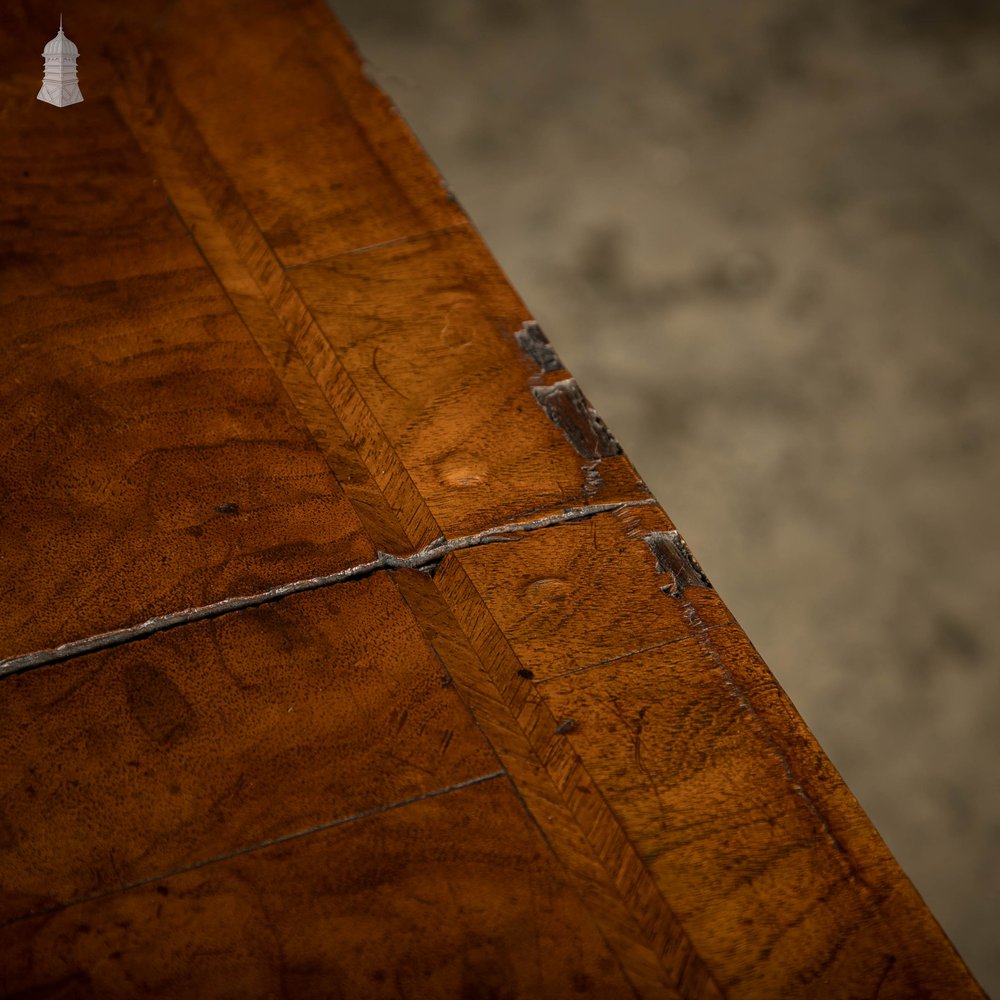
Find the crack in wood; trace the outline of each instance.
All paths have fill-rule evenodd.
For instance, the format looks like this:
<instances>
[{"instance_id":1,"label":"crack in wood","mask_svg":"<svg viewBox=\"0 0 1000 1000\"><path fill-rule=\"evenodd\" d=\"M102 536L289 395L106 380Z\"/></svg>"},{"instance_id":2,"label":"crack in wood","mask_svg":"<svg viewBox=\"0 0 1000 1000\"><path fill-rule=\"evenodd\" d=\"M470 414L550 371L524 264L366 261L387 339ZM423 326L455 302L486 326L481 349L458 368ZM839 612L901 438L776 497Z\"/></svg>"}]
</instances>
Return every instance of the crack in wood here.
<instances>
[{"instance_id":1,"label":"crack in wood","mask_svg":"<svg viewBox=\"0 0 1000 1000\"><path fill-rule=\"evenodd\" d=\"M227 598L207 605L155 616L139 624L71 641L54 648L32 652L0 661L0 679L33 669L146 638L162 631L275 602L296 594L367 577L382 570L423 569L435 566L450 553L487 544L515 541L519 535L632 507L655 505L657 501L651 499L591 505L566 509L559 513L529 521L511 522L448 541L441 537L406 557L379 551L376 559L327 575L294 581L254 594Z\"/></svg>"}]
</instances>

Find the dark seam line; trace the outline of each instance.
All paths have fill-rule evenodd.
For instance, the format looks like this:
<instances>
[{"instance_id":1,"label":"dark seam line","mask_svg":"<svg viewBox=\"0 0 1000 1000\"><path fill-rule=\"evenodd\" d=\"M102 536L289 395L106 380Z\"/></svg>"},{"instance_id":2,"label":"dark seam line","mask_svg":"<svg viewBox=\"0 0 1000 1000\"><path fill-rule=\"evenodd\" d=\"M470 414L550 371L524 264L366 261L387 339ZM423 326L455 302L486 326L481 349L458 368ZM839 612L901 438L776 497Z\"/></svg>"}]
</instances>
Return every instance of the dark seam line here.
<instances>
[{"instance_id":1,"label":"dark seam line","mask_svg":"<svg viewBox=\"0 0 1000 1000\"><path fill-rule=\"evenodd\" d=\"M653 645L635 650L604 660L578 667L536 680L536 685L541 685L554 680L577 674L611 664L627 658L689 640L697 641L699 636L709 632L736 624L735 621L727 621L675 637Z\"/></svg>"},{"instance_id":2,"label":"dark seam line","mask_svg":"<svg viewBox=\"0 0 1000 1000\"><path fill-rule=\"evenodd\" d=\"M37 910L0 922L2 928L30 919L49 915L73 907L115 895L238 857L371 817L507 775L506 770L499 770L449 786L386 805L372 808L353 815L282 836L194 863L165 873L161 873L94 894Z\"/></svg>"},{"instance_id":3,"label":"dark seam line","mask_svg":"<svg viewBox=\"0 0 1000 1000\"><path fill-rule=\"evenodd\" d=\"M0 682L5 677L145 638L162 631L278 601L292 595L329 586L346 581L365 578L381 570L419 569L438 562L450 553L491 543L515 541L517 535L588 518L599 514L658 503L655 499L637 501L627 501L566 509L561 513L526 522L516 522L487 529L472 535L448 541L441 537L410 556L402 557L379 552L376 559L329 575L291 582L253 595L226 598L208 605L153 617L137 625L72 641L54 648L20 655L0 662Z\"/></svg>"},{"instance_id":4,"label":"dark seam line","mask_svg":"<svg viewBox=\"0 0 1000 1000\"><path fill-rule=\"evenodd\" d=\"M448 234L461 231L471 231L471 223L460 223L452 225L429 230L355 248L339 251L337 253L310 261L292 264L279 264L284 272L318 265L321 266L345 256L359 255L385 248L416 241L435 236Z\"/></svg>"}]
</instances>

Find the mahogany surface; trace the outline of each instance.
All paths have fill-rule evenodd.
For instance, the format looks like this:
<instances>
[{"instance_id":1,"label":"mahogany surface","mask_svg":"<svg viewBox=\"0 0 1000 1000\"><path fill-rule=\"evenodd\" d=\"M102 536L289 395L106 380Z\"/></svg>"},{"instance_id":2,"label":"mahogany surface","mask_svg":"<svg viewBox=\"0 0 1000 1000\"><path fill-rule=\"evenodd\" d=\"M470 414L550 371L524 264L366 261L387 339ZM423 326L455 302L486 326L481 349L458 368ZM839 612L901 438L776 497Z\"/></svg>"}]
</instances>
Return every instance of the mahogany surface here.
<instances>
[{"instance_id":1,"label":"mahogany surface","mask_svg":"<svg viewBox=\"0 0 1000 1000\"><path fill-rule=\"evenodd\" d=\"M48 5L22 0L0 8L0 545L0 994L7 996L98 997L974 997L984 995L808 730L519 299L396 111L368 80L348 39L319 0L95 0L65 25L80 50L81 104L59 109L37 101L41 46L55 33Z\"/></svg>"}]
</instances>

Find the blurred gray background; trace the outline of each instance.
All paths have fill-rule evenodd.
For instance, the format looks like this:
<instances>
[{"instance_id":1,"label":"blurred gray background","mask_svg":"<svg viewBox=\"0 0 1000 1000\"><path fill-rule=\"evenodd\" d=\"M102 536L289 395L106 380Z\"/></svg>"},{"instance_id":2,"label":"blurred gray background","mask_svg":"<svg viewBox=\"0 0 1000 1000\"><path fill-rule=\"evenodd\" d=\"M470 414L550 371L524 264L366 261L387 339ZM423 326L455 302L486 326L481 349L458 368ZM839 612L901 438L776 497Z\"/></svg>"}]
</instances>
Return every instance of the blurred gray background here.
<instances>
[{"instance_id":1,"label":"blurred gray background","mask_svg":"<svg viewBox=\"0 0 1000 1000\"><path fill-rule=\"evenodd\" d=\"M508 275L668 512L986 989L1000 994L1000 678L998 663L1000 417L1000 5L993 0L845 0L837 5L794 0L331 0L332 6L488 241Z\"/></svg>"}]
</instances>

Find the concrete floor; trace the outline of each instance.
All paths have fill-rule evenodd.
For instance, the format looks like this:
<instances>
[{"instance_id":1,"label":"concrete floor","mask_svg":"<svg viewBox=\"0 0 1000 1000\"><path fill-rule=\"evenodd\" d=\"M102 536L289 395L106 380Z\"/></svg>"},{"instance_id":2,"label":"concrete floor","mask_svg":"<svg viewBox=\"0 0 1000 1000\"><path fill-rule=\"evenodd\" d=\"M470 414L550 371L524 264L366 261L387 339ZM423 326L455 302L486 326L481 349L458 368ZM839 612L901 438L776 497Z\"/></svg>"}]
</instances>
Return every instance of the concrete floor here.
<instances>
[{"instance_id":1,"label":"concrete floor","mask_svg":"<svg viewBox=\"0 0 1000 1000\"><path fill-rule=\"evenodd\" d=\"M987 990L1000 994L1000 736L998 489L1000 485L1000 6L987 0L849 0L835 5L793 0L331 0L340 15L558 349L667 510Z\"/></svg>"}]
</instances>

